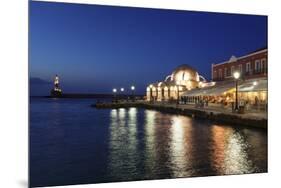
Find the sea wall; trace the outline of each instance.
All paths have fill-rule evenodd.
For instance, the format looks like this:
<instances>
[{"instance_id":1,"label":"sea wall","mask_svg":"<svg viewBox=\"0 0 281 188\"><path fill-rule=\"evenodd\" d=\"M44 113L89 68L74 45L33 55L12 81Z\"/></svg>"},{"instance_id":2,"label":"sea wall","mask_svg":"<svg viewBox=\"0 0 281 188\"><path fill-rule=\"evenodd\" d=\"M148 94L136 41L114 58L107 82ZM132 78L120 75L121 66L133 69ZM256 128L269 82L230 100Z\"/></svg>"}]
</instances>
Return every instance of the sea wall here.
<instances>
[{"instance_id":1,"label":"sea wall","mask_svg":"<svg viewBox=\"0 0 281 188\"><path fill-rule=\"evenodd\" d=\"M259 119L251 117L246 117L240 114L233 114L207 110L201 109L181 108L181 106L168 106L150 103L138 102L126 102L122 103L97 103L92 105L92 107L94 107L98 109L113 108L113 109L120 108L126 108L135 107L140 108L151 109L159 111L165 113L170 113L174 114L185 115L193 118L206 119L219 123L225 123L233 125L238 125L256 127L260 128L267 129L267 119Z\"/></svg>"}]
</instances>

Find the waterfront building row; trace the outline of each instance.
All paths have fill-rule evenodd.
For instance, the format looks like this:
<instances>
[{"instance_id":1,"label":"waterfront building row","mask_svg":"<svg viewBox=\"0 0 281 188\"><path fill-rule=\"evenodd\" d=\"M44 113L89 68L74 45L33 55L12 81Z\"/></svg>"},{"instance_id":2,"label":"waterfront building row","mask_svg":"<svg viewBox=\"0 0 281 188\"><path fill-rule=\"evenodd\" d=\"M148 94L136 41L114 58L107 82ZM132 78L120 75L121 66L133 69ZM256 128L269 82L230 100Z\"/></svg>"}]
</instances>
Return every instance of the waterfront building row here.
<instances>
[{"instance_id":1,"label":"waterfront building row","mask_svg":"<svg viewBox=\"0 0 281 188\"><path fill-rule=\"evenodd\" d=\"M267 94L268 90L267 85L267 49L261 49L238 58L232 56L229 61L217 64L212 64L212 81L208 82L206 80L203 76L199 75L198 71L188 65L182 65L176 68L164 81L153 83L148 85L146 93L146 99L149 101L181 101L195 102L201 100L207 101L213 103L222 103L228 105L234 102L235 98L235 83L236 81L233 76L233 73L239 71L241 76L238 81L238 93L239 101L250 105L267 106ZM222 70L226 70L224 76L221 75ZM219 72L219 78L217 73L217 72Z\"/></svg>"}]
</instances>

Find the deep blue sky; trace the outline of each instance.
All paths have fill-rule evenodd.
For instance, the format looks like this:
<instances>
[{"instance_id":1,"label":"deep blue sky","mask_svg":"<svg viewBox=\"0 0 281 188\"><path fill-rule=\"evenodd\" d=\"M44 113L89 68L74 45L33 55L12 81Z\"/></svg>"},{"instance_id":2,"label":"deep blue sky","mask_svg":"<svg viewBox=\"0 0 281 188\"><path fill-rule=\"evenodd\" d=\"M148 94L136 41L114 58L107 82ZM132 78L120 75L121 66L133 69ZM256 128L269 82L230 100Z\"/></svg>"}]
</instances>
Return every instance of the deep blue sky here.
<instances>
[{"instance_id":1,"label":"deep blue sky","mask_svg":"<svg viewBox=\"0 0 281 188\"><path fill-rule=\"evenodd\" d=\"M267 17L263 16L213 13L167 10L119 7L45 2L30 2L29 45L30 60L29 69L31 78L37 78L37 82L31 82L31 94L46 94L51 86L48 82L52 81L55 74L59 75L61 79L61 86L64 92L83 92L110 93L113 87L123 87L128 88L132 83L136 86L138 93L145 92L145 86L149 83L162 80L177 66L183 64L188 64L197 69L200 74L210 79L212 63L219 63L229 59L231 55L240 56L267 45ZM39 78L46 81L38 82Z\"/></svg>"}]
</instances>

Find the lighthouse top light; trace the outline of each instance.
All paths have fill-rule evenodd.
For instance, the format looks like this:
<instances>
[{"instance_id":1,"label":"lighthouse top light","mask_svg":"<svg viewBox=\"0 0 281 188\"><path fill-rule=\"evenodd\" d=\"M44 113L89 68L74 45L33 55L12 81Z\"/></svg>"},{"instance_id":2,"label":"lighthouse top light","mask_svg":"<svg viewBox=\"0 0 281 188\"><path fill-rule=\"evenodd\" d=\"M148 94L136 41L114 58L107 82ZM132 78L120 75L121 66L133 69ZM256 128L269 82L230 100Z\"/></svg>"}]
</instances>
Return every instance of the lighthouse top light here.
<instances>
[{"instance_id":1,"label":"lighthouse top light","mask_svg":"<svg viewBox=\"0 0 281 188\"><path fill-rule=\"evenodd\" d=\"M54 87L51 91L51 96L56 96L54 97L61 96L62 92L62 91L59 86L59 78L57 74L54 79Z\"/></svg>"}]
</instances>

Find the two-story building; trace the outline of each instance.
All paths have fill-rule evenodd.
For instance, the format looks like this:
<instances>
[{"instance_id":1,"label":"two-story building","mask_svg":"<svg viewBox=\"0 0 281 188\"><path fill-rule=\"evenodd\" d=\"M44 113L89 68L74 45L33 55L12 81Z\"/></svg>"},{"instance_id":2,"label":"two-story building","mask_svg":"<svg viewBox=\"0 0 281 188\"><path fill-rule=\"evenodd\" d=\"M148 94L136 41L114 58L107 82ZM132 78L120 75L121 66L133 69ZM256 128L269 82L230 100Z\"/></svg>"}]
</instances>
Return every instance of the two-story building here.
<instances>
[{"instance_id":1,"label":"two-story building","mask_svg":"<svg viewBox=\"0 0 281 188\"><path fill-rule=\"evenodd\" d=\"M231 58L227 61L220 63L216 64L212 64L212 80L215 81L222 81L229 80L233 79L233 74L235 71L239 71L241 76L241 79L246 80L256 78L267 77L267 65L268 53L267 48L263 48L263 49L258 50L240 57L231 56Z\"/></svg>"}]
</instances>

